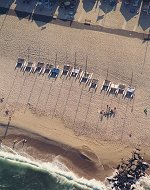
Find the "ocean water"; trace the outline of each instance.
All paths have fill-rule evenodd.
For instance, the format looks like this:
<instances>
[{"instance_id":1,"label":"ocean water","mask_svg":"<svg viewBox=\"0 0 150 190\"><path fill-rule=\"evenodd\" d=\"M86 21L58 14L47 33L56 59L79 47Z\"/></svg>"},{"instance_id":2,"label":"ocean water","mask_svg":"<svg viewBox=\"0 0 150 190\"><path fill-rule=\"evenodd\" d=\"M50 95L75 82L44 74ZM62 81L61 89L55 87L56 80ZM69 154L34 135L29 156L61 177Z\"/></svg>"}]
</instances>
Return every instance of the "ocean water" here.
<instances>
[{"instance_id":1,"label":"ocean water","mask_svg":"<svg viewBox=\"0 0 150 190\"><path fill-rule=\"evenodd\" d=\"M94 179L91 180L87 180L83 178L79 178L71 171L67 167L61 163L57 159L50 163L44 163L30 159L20 155L12 150L11 151L3 147L0 151L0 190L111 190L112 188L104 182L98 181ZM137 190L150 190L150 177L146 176L136 183L135 188Z\"/></svg>"}]
</instances>

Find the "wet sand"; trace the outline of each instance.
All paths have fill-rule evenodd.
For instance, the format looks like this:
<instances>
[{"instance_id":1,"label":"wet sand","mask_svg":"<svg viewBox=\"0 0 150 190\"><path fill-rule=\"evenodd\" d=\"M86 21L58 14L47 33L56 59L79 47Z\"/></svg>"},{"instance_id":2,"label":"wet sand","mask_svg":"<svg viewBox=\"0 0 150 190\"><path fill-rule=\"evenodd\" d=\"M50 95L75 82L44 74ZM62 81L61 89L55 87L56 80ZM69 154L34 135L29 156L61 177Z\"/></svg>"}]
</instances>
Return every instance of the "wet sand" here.
<instances>
[{"instance_id":1,"label":"wet sand","mask_svg":"<svg viewBox=\"0 0 150 190\"><path fill-rule=\"evenodd\" d=\"M14 139L19 141L20 140L25 139L27 140L27 144L22 148L22 143L19 144L15 146L15 150L19 151L17 152L24 151L27 157L27 153L30 159L31 155L33 159L37 161L39 160L43 162L53 162L56 160L66 165L68 169L77 175L77 176L82 177L84 176L85 178L90 179L94 178L104 180L107 175L111 174L112 170L109 166L105 166L105 167L98 164L99 163L96 155L91 152L90 151L90 156L87 156L87 151L81 151L60 143L52 141L49 140L44 138L37 135L32 135L26 136L22 131L18 134L15 133L15 135L11 134L12 135L7 136L7 140L4 140L4 144L10 146L8 147L12 147L12 143ZM97 162L96 161L97 158Z\"/></svg>"}]
</instances>

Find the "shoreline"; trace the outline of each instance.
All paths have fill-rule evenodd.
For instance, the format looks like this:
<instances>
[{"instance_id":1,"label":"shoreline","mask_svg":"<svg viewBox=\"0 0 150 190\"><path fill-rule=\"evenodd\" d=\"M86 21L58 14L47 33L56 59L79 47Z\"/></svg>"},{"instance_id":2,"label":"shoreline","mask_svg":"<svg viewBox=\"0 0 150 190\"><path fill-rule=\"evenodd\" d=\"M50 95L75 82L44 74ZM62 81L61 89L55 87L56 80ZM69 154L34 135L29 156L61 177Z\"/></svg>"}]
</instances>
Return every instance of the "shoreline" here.
<instances>
[{"instance_id":1,"label":"shoreline","mask_svg":"<svg viewBox=\"0 0 150 190\"><path fill-rule=\"evenodd\" d=\"M126 145L122 145L117 143L100 141L99 143L91 142L92 139L88 139L89 143L87 141L86 137L78 136L75 135L74 132L67 128L57 119L53 119L53 125L50 125L50 131L47 127L47 134L43 134L43 128L47 125L40 127L40 122L44 119L52 122L52 120L44 116L38 117L34 115L29 111L25 114L21 114L17 113L12 116L12 120L8 130L8 133L6 137L3 141L5 145L12 147L14 139L15 140L27 139L27 143L23 149L27 154L31 156L35 159L46 162L50 162L56 157L78 176L83 177L87 179L94 179L104 181L106 177L111 176L114 170L121 161L122 158L127 159L130 155L134 148ZM1 135L4 131L6 126L6 118L0 118L0 126ZM60 124L64 131L62 137L58 138L59 135L56 134L56 129L57 127L58 134L61 133ZM147 153L144 151L145 157L147 162L150 163L150 159L148 155L149 151L147 149ZM21 145L17 145L16 150L22 150ZM23 122L24 117L28 122ZM68 139L64 136L68 134ZM69 137L69 133L71 134L71 138ZM94 146L98 150L94 150ZM22 122L22 125L19 123ZM36 124L39 123L39 125ZM51 133L48 132L51 131Z\"/></svg>"},{"instance_id":2,"label":"shoreline","mask_svg":"<svg viewBox=\"0 0 150 190\"><path fill-rule=\"evenodd\" d=\"M90 180L94 178L98 180L103 180L107 177L106 173L108 172L111 176L112 169L108 166L106 166L100 165L98 159L95 154L91 152L88 150L79 150L62 143L51 140L43 137L37 134L30 133L21 129L18 130L15 126L10 126L11 134L10 134L3 140L4 144L10 147L13 147L13 141L17 139L17 143L23 139L27 139L27 144L22 149L22 144L15 146L15 150L19 152L23 150L27 154L33 158L38 161L47 162L52 162L55 158L59 160L59 161L67 166L68 169L74 173L79 177L83 177ZM3 126L0 125L1 127L5 127ZM105 171L104 173L102 172Z\"/></svg>"}]
</instances>

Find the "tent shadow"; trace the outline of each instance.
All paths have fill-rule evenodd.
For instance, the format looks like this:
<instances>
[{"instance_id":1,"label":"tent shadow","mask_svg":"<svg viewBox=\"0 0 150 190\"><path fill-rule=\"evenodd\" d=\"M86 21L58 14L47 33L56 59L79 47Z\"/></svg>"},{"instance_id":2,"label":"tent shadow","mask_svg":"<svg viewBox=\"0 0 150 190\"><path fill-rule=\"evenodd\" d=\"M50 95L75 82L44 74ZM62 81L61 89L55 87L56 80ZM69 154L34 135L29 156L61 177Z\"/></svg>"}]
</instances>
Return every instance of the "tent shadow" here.
<instances>
[{"instance_id":1,"label":"tent shadow","mask_svg":"<svg viewBox=\"0 0 150 190\"><path fill-rule=\"evenodd\" d=\"M83 0L82 0L83 4L83 10L84 8L85 12L88 12L92 10L96 2L95 0L89 0L91 1Z\"/></svg>"},{"instance_id":2,"label":"tent shadow","mask_svg":"<svg viewBox=\"0 0 150 190\"><path fill-rule=\"evenodd\" d=\"M37 0L35 1L31 1L31 3L23 3L23 1L17 0L16 0L15 4L16 3L15 11L16 15L18 18L20 20L24 18L26 18L30 19L31 16L33 11L34 11L35 5L36 7Z\"/></svg>"},{"instance_id":3,"label":"tent shadow","mask_svg":"<svg viewBox=\"0 0 150 190\"><path fill-rule=\"evenodd\" d=\"M148 29L150 30L150 16L145 13L141 12L141 15L140 15L138 24L144 31Z\"/></svg>"},{"instance_id":4,"label":"tent shadow","mask_svg":"<svg viewBox=\"0 0 150 190\"><path fill-rule=\"evenodd\" d=\"M113 9L114 11L114 6L110 6L109 2L107 1L101 0L101 3L99 7L102 11L106 14L112 11Z\"/></svg>"},{"instance_id":5,"label":"tent shadow","mask_svg":"<svg viewBox=\"0 0 150 190\"><path fill-rule=\"evenodd\" d=\"M0 3L0 7L5 8L9 8L11 6L14 1L15 0L1 0Z\"/></svg>"},{"instance_id":6,"label":"tent shadow","mask_svg":"<svg viewBox=\"0 0 150 190\"><path fill-rule=\"evenodd\" d=\"M79 7L79 2L81 1L77 0L76 1L72 1L70 5L66 7L64 5L63 8L60 4L58 11L58 18L64 21L67 20L73 21L74 19L74 17L77 11L78 5Z\"/></svg>"},{"instance_id":7,"label":"tent shadow","mask_svg":"<svg viewBox=\"0 0 150 190\"><path fill-rule=\"evenodd\" d=\"M136 13L132 13L130 12L131 6L130 5L126 6L123 2L120 9L121 14L122 14L126 21L128 21L136 15Z\"/></svg>"}]
</instances>

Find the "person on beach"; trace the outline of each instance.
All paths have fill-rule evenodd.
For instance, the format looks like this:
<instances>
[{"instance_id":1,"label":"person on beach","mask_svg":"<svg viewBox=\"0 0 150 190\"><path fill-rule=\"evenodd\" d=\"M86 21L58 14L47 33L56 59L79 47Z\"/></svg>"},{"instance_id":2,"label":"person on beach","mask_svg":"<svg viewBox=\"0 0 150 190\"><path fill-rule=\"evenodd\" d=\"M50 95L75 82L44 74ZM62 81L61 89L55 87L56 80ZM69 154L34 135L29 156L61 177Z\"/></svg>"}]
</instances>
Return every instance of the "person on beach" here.
<instances>
[{"instance_id":1,"label":"person on beach","mask_svg":"<svg viewBox=\"0 0 150 190\"><path fill-rule=\"evenodd\" d=\"M145 115L147 115L147 108L145 108L144 111Z\"/></svg>"},{"instance_id":2,"label":"person on beach","mask_svg":"<svg viewBox=\"0 0 150 190\"><path fill-rule=\"evenodd\" d=\"M0 139L0 149L2 146L2 139Z\"/></svg>"},{"instance_id":3,"label":"person on beach","mask_svg":"<svg viewBox=\"0 0 150 190\"><path fill-rule=\"evenodd\" d=\"M17 142L17 140L14 140L13 143L13 149L14 149Z\"/></svg>"},{"instance_id":4,"label":"person on beach","mask_svg":"<svg viewBox=\"0 0 150 190\"><path fill-rule=\"evenodd\" d=\"M103 119L104 110L100 111L101 118L100 116L101 122Z\"/></svg>"},{"instance_id":5,"label":"person on beach","mask_svg":"<svg viewBox=\"0 0 150 190\"><path fill-rule=\"evenodd\" d=\"M109 117L109 113L110 115L109 111L110 110L106 111L106 116L108 120Z\"/></svg>"},{"instance_id":6,"label":"person on beach","mask_svg":"<svg viewBox=\"0 0 150 190\"><path fill-rule=\"evenodd\" d=\"M132 133L130 133L129 135L130 139L132 137Z\"/></svg>"},{"instance_id":7,"label":"person on beach","mask_svg":"<svg viewBox=\"0 0 150 190\"><path fill-rule=\"evenodd\" d=\"M7 116L9 114L9 110L6 110L5 113Z\"/></svg>"},{"instance_id":8,"label":"person on beach","mask_svg":"<svg viewBox=\"0 0 150 190\"><path fill-rule=\"evenodd\" d=\"M116 107L114 107L113 113L113 117L115 117L116 113Z\"/></svg>"},{"instance_id":9,"label":"person on beach","mask_svg":"<svg viewBox=\"0 0 150 190\"><path fill-rule=\"evenodd\" d=\"M109 114L111 118L114 112L112 108L109 113Z\"/></svg>"},{"instance_id":10,"label":"person on beach","mask_svg":"<svg viewBox=\"0 0 150 190\"><path fill-rule=\"evenodd\" d=\"M27 141L26 139L23 139L22 143L22 147L24 147L24 146Z\"/></svg>"},{"instance_id":11,"label":"person on beach","mask_svg":"<svg viewBox=\"0 0 150 190\"><path fill-rule=\"evenodd\" d=\"M11 121L11 116L9 116L9 121Z\"/></svg>"},{"instance_id":12,"label":"person on beach","mask_svg":"<svg viewBox=\"0 0 150 190\"><path fill-rule=\"evenodd\" d=\"M1 98L0 101L2 104L4 100L4 98Z\"/></svg>"}]
</instances>

